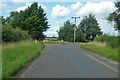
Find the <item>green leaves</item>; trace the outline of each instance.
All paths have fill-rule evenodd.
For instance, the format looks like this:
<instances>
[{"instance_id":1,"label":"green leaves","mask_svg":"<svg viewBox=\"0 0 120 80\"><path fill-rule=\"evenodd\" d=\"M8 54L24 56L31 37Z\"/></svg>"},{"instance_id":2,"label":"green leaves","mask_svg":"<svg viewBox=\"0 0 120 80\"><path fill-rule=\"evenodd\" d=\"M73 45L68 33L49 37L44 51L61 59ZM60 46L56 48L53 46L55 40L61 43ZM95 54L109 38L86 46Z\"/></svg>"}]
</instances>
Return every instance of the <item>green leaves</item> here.
<instances>
[{"instance_id":1,"label":"green leaves","mask_svg":"<svg viewBox=\"0 0 120 80\"><path fill-rule=\"evenodd\" d=\"M74 25L71 24L69 20L68 20L62 25L64 26L60 27L58 34L59 35L59 39L62 40L63 39L65 41L73 42L73 38L74 30Z\"/></svg>"},{"instance_id":2,"label":"green leaves","mask_svg":"<svg viewBox=\"0 0 120 80\"><path fill-rule=\"evenodd\" d=\"M88 15L90 16L84 16L86 17L82 20L78 26L77 28L76 26L76 30L75 33L76 31L75 35L77 36L75 36L76 40L76 42L86 42L86 39L88 41L92 40L97 36L102 35L101 29L99 27L96 19L94 15L90 14ZM69 20L65 22L62 27L60 27L58 34L59 35L59 39L62 40L63 38L64 41L68 41L73 42L74 32L74 26Z\"/></svg>"},{"instance_id":3,"label":"green leaves","mask_svg":"<svg viewBox=\"0 0 120 80\"><path fill-rule=\"evenodd\" d=\"M114 26L115 30L120 30L120 1L119 1L115 3L115 5L118 9L112 13L111 13L107 19L109 22L114 22L116 24Z\"/></svg>"},{"instance_id":4,"label":"green leaves","mask_svg":"<svg viewBox=\"0 0 120 80\"><path fill-rule=\"evenodd\" d=\"M85 37L83 32L81 28L82 27L78 27L78 29L76 31L76 41L79 42L85 42Z\"/></svg>"},{"instance_id":5,"label":"green leaves","mask_svg":"<svg viewBox=\"0 0 120 80\"><path fill-rule=\"evenodd\" d=\"M117 48L118 47L120 43L119 44L118 37L117 36L113 36L105 34L101 36L95 38L94 41L99 42L103 42L107 43L108 46L112 48Z\"/></svg>"},{"instance_id":6,"label":"green leaves","mask_svg":"<svg viewBox=\"0 0 120 80\"><path fill-rule=\"evenodd\" d=\"M3 26L2 27L2 40L5 42L10 42L21 41L22 40L31 39L31 37L28 33L28 32L20 30L22 29L17 28L15 29L8 25L9 26L5 25Z\"/></svg>"},{"instance_id":7,"label":"green leaves","mask_svg":"<svg viewBox=\"0 0 120 80\"><path fill-rule=\"evenodd\" d=\"M39 8L37 3L33 3L29 8L24 11L20 11L20 13L16 12L11 12L11 14L9 18L13 20L12 21L11 25L15 28L18 27L23 29L21 30L25 30L29 32L28 33L33 37L31 38L37 39L41 38L41 39L44 37L41 37L45 35L41 34L49 28L48 25L48 23L46 15L47 14L43 12L45 11L41 8L41 5Z\"/></svg>"},{"instance_id":8,"label":"green leaves","mask_svg":"<svg viewBox=\"0 0 120 80\"><path fill-rule=\"evenodd\" d=\"M88 41L92 40L97 36L102 35L102 33L100 27L99 27L96 19L94 15L90 14L88 15L90 16L85 16L85 18L80 22L79 26L82 30L85 36L85 39Z\"/></svg>"}]
</instances>

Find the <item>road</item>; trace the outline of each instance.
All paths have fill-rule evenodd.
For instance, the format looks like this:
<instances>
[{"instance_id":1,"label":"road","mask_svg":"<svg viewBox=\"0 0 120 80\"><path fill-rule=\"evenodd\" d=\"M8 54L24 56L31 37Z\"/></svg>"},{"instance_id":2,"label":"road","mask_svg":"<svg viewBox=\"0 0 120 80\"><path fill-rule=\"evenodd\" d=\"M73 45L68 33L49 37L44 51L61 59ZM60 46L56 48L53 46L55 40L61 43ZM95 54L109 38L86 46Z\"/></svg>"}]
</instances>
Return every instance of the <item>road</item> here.
<instances>
[{"instance_id":1,"label":"road","mask_svg":"<svg viewBox=\"0 0 120 80\"><path fill-rule=\"evenodd\" d=\"M81 44L59 44L55 45L55 43L52 47L51 45L50 48L45 52L35 61L19 76L22 78L116 78L118 77L118 73L117 68L118 66L116 62L110 60L95 54L95 53L90 52L82 49L80 48Z\"/></svg>"}]
</instances>

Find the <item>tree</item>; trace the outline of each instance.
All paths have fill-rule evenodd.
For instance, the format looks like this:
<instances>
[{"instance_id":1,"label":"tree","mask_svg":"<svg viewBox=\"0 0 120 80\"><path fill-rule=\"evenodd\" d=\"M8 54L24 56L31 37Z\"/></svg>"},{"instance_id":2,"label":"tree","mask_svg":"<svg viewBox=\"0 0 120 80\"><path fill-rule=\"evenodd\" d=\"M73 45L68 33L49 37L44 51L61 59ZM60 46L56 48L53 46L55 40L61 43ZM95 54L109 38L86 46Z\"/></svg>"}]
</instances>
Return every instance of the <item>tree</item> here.
<instances>
[{"instance_id":1,"label":"tree","mask_svg":"<svg viewBox=\"0 0 120 80\"><path fill-rule=\"evenodd\" d=\"M48 28L48 23L47 19L46 14L42 8L41 9L41 5L39 8L37 3L33 3L31 6L26 9L24 10L26 11L15 12L11 12L10 18L9 16L8 19L8 23L10 23L13 28L19 27L20 28L23 30L29 31L27 32L33 37L31 38L37 39L41 38L42 40L44 37L44 36L43 32L47 30L49 27Z\"/></svg>"},{"instance_id":2,"label":"tree","mask_svg":"<svg viewBox=\"0 0 120 80\"><path fill-rule=\"evenodd\" d=\"M116 29L114 30L119 30L120 32L120 1L119 1L115 3L115 5L118 9L112 13L111 13L107 19L109 22L114 22L115 24L114 28Z\"/></svg>"},{"instance_id":3,"label":"tree","mask_svg":"<svg viewBox=\"0 0 120 80\"><path fill-rule=\"evenodd\" d=\"M88 41L92 40L97 36L101 35L102 33L100 27L98 25L100 24L98 24L96 19L94 15L90 14L88 16L84 16L86 17L80 22L81 23L77 26L81 28L85 36L85 39Z\"/></svg>"},{"instance_id":4,"label":"tree","mask_svg":"<svg viewBox=\"0 0 120 80\"><path fill-rule=\"evenodd\" d=\"M6 20L2 17L4 16L0 16L0 19L2 23L2 25L5 25L6 24Z\"/></svg>"},{"instance_id":5,"label":"tree","mask_svg":"<svg viewBox=\"0 0 120 80\"><path fill-rule=\"evenodd\" d=\"M71 21L67 20L66 23L65 21L62 27L61 26L58 33L60 41L61 40L63 39L65 41L73 42L73 38L74 30L74 25L69 22Z\"/></svg>"},{"instance_id":6,"label":"tree","mask_svg":"<svg viewBox=\"0 0 120 80\"><path fill-rule=\"evenodd\" d=\"M85 37L83 32L81 28L82 27L78 27L78 29L76 31L76 41L79 42L85 42Z\"/></svg>"}]
</instances>

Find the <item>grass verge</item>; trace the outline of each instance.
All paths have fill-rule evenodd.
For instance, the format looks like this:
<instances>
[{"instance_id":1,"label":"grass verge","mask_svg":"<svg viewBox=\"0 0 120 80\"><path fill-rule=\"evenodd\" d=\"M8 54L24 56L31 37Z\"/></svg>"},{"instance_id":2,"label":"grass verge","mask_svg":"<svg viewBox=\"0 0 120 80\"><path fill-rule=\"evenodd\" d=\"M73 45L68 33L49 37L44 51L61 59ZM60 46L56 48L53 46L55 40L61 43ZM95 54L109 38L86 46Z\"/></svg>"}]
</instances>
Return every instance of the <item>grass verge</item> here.
<instances>
[{"instance_id":1,"label":"grass verge","mask_svg":"<svg viewBox=\"0 0 120 80\"><path fill-rule=\"evenodd\" d=\"M40 41L43 42L45 44L85 44L80 42L74 42L76 43L72 42L62 41Z\"/></svg>"},{"instance_id":2,"label":"grass verge","mask_svg":"<svg viewBox=\"0 0 120 80\"><path fill-rule=\"evenodd\" d=\"M93 43L82 44L81 48L82 48L89 51L96 53L107 58L118 62L118 48L113 49L105 46L105 43L101 43L91 42Z\"/></svg>"},{"instance_id":3,"label":"grass verge","mask_svg":"<svg viewBox=\"0 0 120 80\"><path fill-rule=\"evenodd\" d=\"M71 42L63 41L43 41L43 43L48 44L71 44Z\"/></svg>"},{"instance_id":4,"label":"grass verge","mask_svg":"<svg viewBox=\"0 0 120 80\"><path fill-rule=\"evenodd\" d=\"M39 55L40 55L41 50L44 48L44 44L42 43L35 43L31 41L22 41L17 43L3 44L2 51L2 78L4 78L13 77L13 73L14 74L27 64L30 60L34 59Z\"/></svg>"}]
</instances>

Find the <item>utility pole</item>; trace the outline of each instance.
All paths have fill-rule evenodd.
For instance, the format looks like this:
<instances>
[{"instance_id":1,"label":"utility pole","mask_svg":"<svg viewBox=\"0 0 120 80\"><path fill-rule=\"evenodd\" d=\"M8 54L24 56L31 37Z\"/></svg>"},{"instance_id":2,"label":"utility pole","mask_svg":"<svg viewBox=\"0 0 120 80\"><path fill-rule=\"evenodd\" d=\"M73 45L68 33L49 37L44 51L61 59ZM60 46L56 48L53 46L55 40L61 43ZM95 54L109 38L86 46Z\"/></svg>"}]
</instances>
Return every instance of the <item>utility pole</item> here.
<instances>
[{"instance_id":1,"label":"utility pole","mask_svg":"<svg viewBox=\"0 0 120 80\"><path fill-rule=\"evenodd\" d=\"M75 42L75 33L76 21L77 18L81 18L79 17L70 17L75 19L74 31L74 44Z\"/></svg>"}]
</instances>

